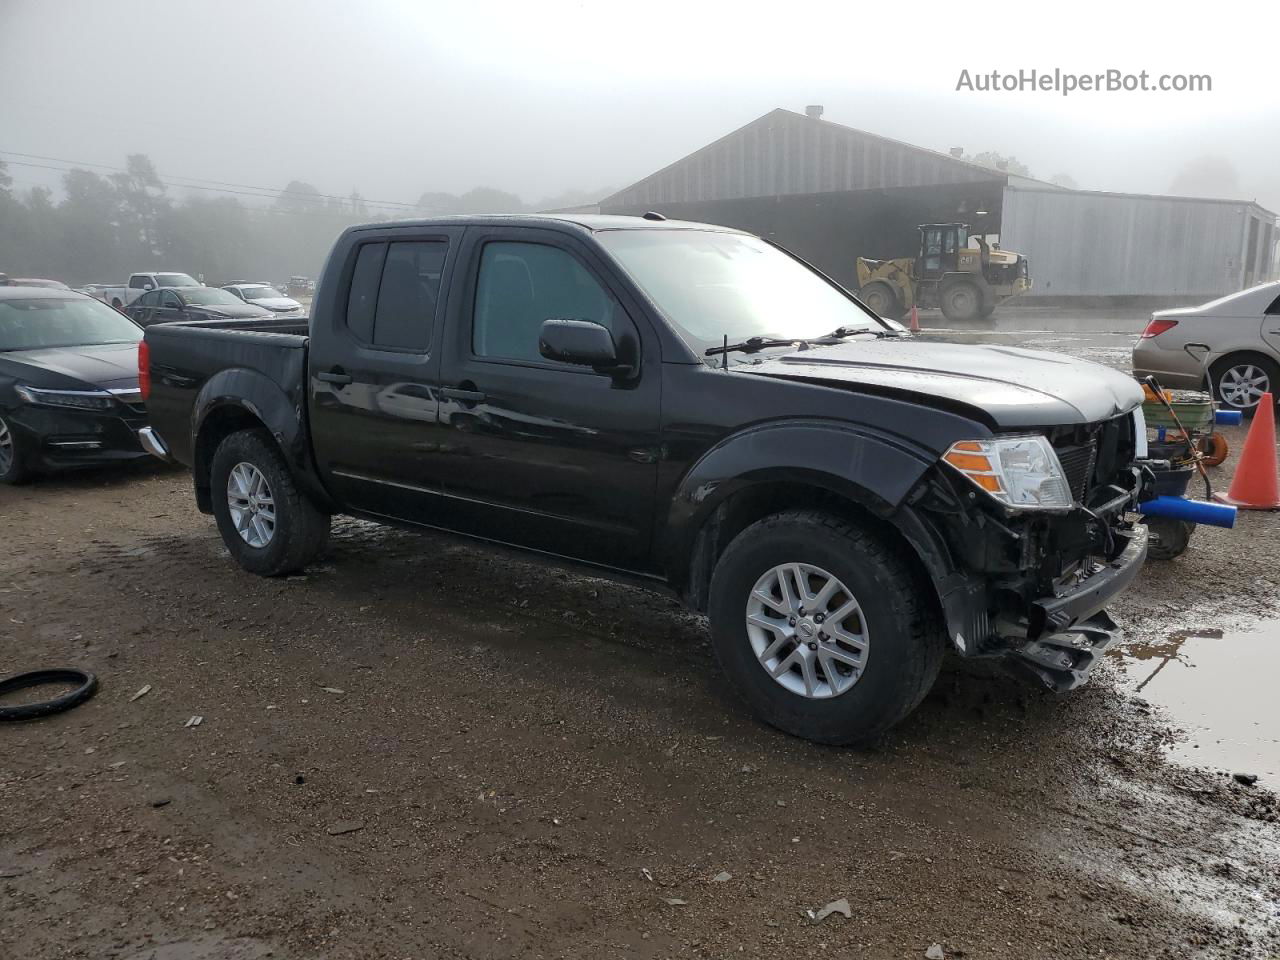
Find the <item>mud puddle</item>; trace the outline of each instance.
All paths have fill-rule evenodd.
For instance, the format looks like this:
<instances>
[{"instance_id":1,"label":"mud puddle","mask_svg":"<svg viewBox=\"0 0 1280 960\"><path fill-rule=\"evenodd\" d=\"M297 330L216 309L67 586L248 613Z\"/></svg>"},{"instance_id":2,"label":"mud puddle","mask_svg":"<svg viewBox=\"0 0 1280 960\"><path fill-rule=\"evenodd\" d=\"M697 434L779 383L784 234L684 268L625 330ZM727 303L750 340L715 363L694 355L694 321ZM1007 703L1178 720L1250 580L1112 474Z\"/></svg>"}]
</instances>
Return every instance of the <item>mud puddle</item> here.
<instances>
[{"instance_id":1,"label":"mud puddle","mask_svg":"<svg viewBox=\"0 0 1280 960\"><path fill-rule=\"evenodd\" d=\"M1276 705L1276 683L1280 673L1280 622L1270 622L1239 630L1203 629L1182 631L1159 640L1128 644L1113 652L1123 669L1128 691L1165 711L1173 723L1184 731L1186 737L1168 746L1169 758L1178 762L1255 774L1274 785L1280 783L1280 710Z\"/></svg>"}]
</instances>

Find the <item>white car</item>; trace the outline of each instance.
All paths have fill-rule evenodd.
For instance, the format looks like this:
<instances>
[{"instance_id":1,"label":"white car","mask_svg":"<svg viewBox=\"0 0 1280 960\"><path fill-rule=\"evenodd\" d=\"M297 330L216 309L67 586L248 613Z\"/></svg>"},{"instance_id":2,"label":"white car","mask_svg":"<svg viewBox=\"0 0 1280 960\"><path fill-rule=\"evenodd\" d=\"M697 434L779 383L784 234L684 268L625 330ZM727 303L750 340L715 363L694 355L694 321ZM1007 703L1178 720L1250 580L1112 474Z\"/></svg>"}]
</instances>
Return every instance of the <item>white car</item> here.
<instances>
[{"instance_id":1,"label":"white car","mask_svg":"<svg viewBox=\"0 0 1280 960\"><path fill-rule=\"evenodd\" d=\"M1170 389L1206 389L1206 375L1215 395L1226 407L1248 412L1257 406L1264 393L1280 400L1280 280L1260 285L1198 306L1155 311L1133 350L1133 369L1138 378L1153 373L1163 387Z\"/></svg>"},{"instance_id":2,"label":"white car","mask_svg":"<svg viewBox=\"0 0 1280 960\"><path fill-rule=\"evenodd\" d=\"M287 296L270 284L259 282L238 282L222 286L222 289L230 292L246 303L266 308L278 316L302 316L305 310L299 302Z\"/></svg>"}]
</instances>

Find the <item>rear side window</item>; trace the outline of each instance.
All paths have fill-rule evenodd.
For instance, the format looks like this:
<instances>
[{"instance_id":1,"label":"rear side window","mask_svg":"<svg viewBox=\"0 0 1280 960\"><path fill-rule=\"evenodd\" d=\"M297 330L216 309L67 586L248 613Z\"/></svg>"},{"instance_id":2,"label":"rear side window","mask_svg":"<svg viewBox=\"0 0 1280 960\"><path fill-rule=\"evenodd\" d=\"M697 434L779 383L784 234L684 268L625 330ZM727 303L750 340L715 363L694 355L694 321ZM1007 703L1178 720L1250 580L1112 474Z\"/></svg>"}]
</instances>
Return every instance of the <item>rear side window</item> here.
<instances>
[{"instance_id":1,"label":"rear side window","mask_svg":"<svg viewBox=\"0 0 1280 960\"><path fill-rule=\"evenodd\" d=\"M1265 309L1265 315L1280 315L1280 295Z\"/></svg>"},{"instance_id":2,"label":"rear side window","mask_svg":"<svg viewBox=\"0 0 1280 960\"><path fill-rule=\"evenodd\" d=\"M346 319L347 327L356 338L367 343L372 342L374 315L377 300L378 288L387 247L386 243L365 244L359 248L350 288Z\"/></svg>"},{"instance_id":3,"label":"rear side window","mask_svg":"<svg viewBox=\"0 0 1280 960\"><path fill-rule=\"evenodd\" d=\"M352 334L365 343L382 348L425 351L431 342L447 247L445 241L396 241L364 245L360 248L353 273L347 308L347 325Z\"/></svg>"}]
</instances>

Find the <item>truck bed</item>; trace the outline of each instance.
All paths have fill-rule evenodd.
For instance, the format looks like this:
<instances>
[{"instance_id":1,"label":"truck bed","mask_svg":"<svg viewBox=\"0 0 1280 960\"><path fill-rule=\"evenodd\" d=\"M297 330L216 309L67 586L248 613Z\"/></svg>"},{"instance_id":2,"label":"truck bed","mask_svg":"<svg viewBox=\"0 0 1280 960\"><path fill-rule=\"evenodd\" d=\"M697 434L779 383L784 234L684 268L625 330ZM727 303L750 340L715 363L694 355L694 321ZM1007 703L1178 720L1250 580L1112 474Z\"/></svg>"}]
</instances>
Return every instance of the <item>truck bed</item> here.
<instances>
[{"instance_id":1,"label":"truck bed","mask_svg":"<svg viewBox=\"0 0 1280 960\"><path fill-rule=\"evenodd\" d=\"M192 424L200 421L206 412L230 397L250 400L260 410L286 411L300 428L305 417L309 320L266 318L259 320L215 320L162 323L146 327L145 338L151 364L151 393L147 402L149 423L163 438L175 459L190 466L194 457Z\"/></svg>"}]
</instances>

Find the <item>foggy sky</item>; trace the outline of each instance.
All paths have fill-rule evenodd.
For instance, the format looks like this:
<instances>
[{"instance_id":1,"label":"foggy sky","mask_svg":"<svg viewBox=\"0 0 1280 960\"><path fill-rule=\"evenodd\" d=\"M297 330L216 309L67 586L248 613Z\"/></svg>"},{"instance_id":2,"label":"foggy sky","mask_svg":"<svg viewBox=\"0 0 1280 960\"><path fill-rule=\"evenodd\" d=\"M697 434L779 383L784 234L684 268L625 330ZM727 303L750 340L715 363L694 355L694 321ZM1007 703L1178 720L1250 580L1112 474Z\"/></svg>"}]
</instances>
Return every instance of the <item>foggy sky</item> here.
<instances>
[{"instance_id":1,"label":"foggy sky","mask_svg":"<svg viewBox=\"0 0 1280 960\"><path fill-rule=\"evenodd\" d=\"M0 149L119 166L127 152L149 153L161 174L278 187L295 178L308 181L324 192L412 202L424 191L462 192L480 184L513 191L529 201L570 188L622 187L774 108L822 103L826 119L934 149L1013 153L1041 178L1067 172L1085 189L1165 193L1182 164L1206 153L1228 158L1239 174L1238 196L1280 210L1280 99L1272 67L1280 13L1260 3L1216 3L1212 17L1191 4L913 4L903 18L883 4L643 2L469 2L244 0L147 2L143 0L0 0ZM959 72L1029 68L1211 73L1213 93L975 94L954 91ZM58 183L59 172L11 165L17 188Z\"/></svg>"}]
</instances>

